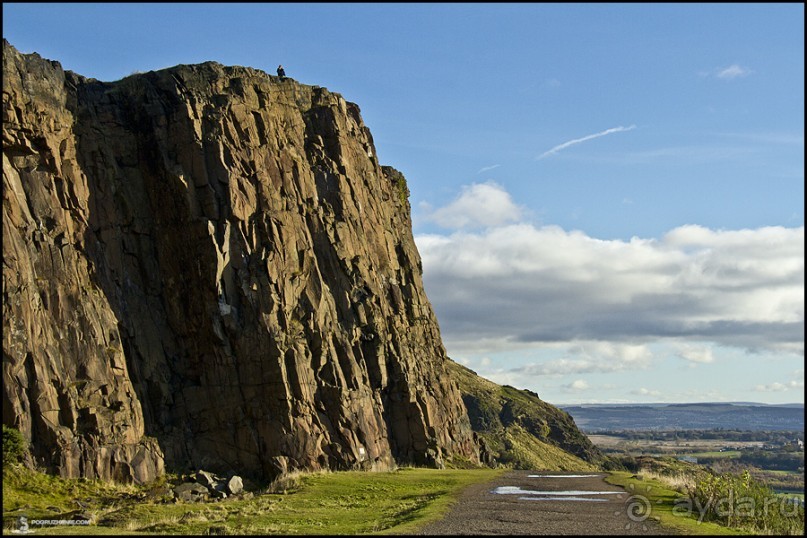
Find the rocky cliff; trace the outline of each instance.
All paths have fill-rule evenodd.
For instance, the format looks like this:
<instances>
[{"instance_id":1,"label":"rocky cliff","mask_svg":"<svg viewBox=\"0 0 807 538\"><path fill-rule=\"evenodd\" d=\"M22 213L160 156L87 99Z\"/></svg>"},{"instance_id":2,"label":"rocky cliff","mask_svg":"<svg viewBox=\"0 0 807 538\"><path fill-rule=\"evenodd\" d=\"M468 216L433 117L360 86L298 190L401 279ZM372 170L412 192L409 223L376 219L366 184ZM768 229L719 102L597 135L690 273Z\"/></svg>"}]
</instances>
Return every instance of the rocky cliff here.
<instances>
[{"instance_id":1,"label":"rocky cliff","mask_svg":"<svg viewBox=\"0 0 807 538\"><path fill-rule=\"evenodd\" d=\"M200 468L271 478L291 469L385 468L400 462L435 465L454 455L475 461L480 457L457 384L449 377L437 322L422 287L420 260L412 238L407 186L401 173L378 163L372 137L356 105L323 88L279 79L258 70L207 63L133 75L111 84L84 78L34 54L22 54L4 41L3 56L3 423L20 429L31 445L36 463L58 474L144 482L170 469Z\"/></svg>"},{"instance_id":2,"label":"rocky cliff","mask_svg":"<svg viewBox=\"0 0 807 538\"><path fill-rule=\"evenodd\" d=\"M500 385L479 376L473 371L449 359L449 371L453 379L457 380L473 429L482 441L482 459L486 462L495 462L522 469L567 470L594 470L605 464L607 459L602 453L578 428L573 418L566 412L545 402L534 392Z\"/></svg>"}]
</instances>

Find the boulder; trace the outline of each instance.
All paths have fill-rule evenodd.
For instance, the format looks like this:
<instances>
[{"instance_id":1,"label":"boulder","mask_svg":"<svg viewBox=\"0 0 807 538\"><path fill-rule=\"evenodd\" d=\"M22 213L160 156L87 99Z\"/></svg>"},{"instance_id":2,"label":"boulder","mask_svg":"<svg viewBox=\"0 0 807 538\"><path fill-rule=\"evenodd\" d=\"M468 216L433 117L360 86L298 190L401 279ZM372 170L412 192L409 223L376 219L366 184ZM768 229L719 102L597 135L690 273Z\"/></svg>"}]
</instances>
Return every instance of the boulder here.
<instances>
[{"instance_id":1,"label":"boulder","mask_svg":"<svg viewBox=\"0 0 807 538\"><path fill-rule=\"evenodd\" d=\"M220 480L220 479L210 472L202 470L199 470L194 476L194 481L208 488L213 489Z\"/></svg>"},{"instance_id":2,"label":"boulder","mask_svg":"<svg viewBox=\"0 0 807 538\"><path fill-rule=\"evenodd\" d=\"M197 483L186 482L176 486L173 490L176 500L187 502L195 502L207 499L209 495L209 491L207 487Z\"/></svg>"},{"instance_id":3,"label":"boulder","mask_svg":"<svg viewBox=\"0 0 807 538\"><path fill-rule=\"evenodd\" d=\"M234 495L242 492L244 488L242 479L238 476L234 476L228 480L226 484L226 488L229 493Z\"/></svg>"}]
</instances>

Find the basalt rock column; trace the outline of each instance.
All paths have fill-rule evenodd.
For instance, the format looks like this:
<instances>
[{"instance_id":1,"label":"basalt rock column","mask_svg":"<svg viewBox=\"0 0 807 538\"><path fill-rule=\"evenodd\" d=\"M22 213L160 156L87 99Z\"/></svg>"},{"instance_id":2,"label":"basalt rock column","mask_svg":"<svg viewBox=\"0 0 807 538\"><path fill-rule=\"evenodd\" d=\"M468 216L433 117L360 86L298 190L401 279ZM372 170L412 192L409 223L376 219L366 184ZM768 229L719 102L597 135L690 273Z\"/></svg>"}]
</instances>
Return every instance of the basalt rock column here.
<instances>
[{"instance_id":1,"label":"basalt rock column","mask_svg":"<svg viewBox=\"0 0 807 538\"><path fill-rule=\"evenodd\" d=\"M168 468L202 468L271 477L292 469L386 468L398 462L438 465L447 457L479 458L468 418L455 383L448 377L438 325L422 286L420 261L412 236L406 183L401 173L378 164L372 137L355 105L328 90L270 76L258 70L207 63L134 75L110 84L82 77L36 55L22 54L6 43L3 61L3 329L4 423L19 427L32 442L37 460L64 475L149 480Z\"/></svg>"}]
</instances>

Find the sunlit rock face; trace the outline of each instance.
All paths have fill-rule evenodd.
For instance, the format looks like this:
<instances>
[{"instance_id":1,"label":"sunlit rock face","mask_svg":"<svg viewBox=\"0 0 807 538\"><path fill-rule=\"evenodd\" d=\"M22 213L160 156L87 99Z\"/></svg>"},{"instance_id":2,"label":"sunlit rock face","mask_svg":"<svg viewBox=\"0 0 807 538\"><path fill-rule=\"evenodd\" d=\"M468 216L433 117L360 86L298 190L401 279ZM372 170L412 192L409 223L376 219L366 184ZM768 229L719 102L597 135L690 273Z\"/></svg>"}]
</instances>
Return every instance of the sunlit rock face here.
<instances>
[{"instance_id":1,"label":"sunlit rock face","mask_svg":"<svg viewBox=\"0 0 807 538\"><path fill-rule=\"evenodd\" d=\"M478 451L456 383L450 379L436 319L422 287L420 259L413 240L405 179L399 172L378 164L373 140L356 105L323 88L280 80L255 69L204 63L133 75L111 84L84 78L34 54L23 54L3 42L3 423L19 428L31 443L35 460L56 474L145 482L170 469L202 468L269 478L294 469L386 468L400 462L435 465L454 455L478 461Z\"/></svg>"}]
</instances>

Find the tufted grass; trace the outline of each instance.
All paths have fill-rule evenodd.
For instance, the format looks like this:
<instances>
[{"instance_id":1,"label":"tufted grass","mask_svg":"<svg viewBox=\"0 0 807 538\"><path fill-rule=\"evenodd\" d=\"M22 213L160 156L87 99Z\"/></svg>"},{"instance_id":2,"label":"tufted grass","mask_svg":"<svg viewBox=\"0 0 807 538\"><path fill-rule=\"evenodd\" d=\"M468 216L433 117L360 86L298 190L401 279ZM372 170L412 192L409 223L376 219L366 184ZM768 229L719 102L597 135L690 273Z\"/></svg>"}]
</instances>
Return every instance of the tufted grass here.
<instances>
[{"instance_id":1,"label":"tufted grass","mask_svg":"<svg viewBox=\"0 0 807 538\"><path fill-rule=\"evenodd\" d=\"M13 529L17 516L24 515L29 519L68 519L67 514L76 507L74 501L81 498L94 519L90 526L30 526L38 534L212 534L398 534L415 532L423 525L438 518L447 511L462 489L470 484L492 480L505 469L445 469L402 468L395 471L381 472L351 471L297 475L287 493L256 492L252 498L196 503L167 503L147 496L147 487L122 486L94 481L66 480L19 468L15 477L3 476L3 500L4 532Z\"/></svg>"},{"instance_id":2,"label":"tufted grass","mask_svg":"<svg viewBox=\"0 0 807 538\"><path fill-rule=\"evenodd\" d=\"M748 533L733 529L710 522L703 521L699 522L697 516L693 514L688 516L682 514L675 510L675 501L683 495L676 490L675 486L660 478L642 473L647 478L637 479L633 473L619 471L610 473L605 482L625 488L629 494L646 499L647 503L640 503L641 506L650 506L649 517L655 518L664 527L672 530L677 533L691 535L739 535Z\"/></svg>"}]
</instances>

